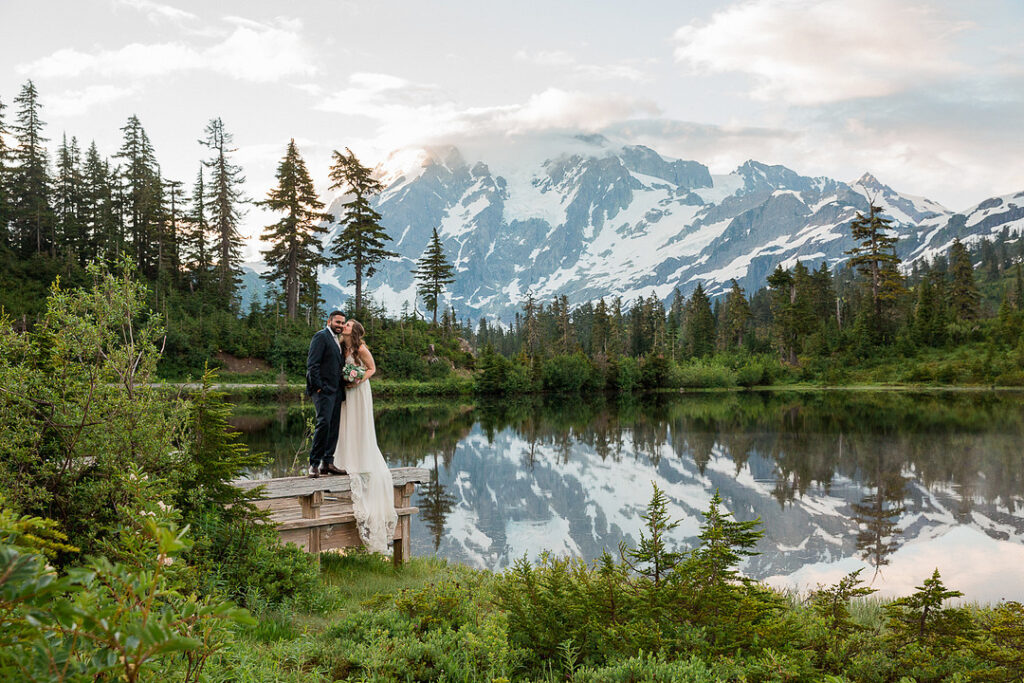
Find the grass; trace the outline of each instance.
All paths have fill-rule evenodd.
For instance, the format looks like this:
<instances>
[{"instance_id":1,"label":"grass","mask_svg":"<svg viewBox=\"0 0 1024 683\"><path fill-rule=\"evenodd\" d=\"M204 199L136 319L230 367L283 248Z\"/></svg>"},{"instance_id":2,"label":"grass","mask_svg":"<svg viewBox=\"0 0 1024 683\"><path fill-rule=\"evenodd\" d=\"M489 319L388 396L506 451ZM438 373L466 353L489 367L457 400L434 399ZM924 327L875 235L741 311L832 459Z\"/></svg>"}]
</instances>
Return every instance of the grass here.
<instances>
[{"instance_id":1,"label":"grass","mask_svg":"<svg viewBox=\"0 0 1024 683\"><path fill-rule=\"evenodd\" d=\"M444 561L433 557L415 557L403 566L396 568L389 558L360 552L350 552L345 555L323 552L320 557L322 577L338 601L335 616L356 610L364 601L381 594L388 595L407 589L421 588L448 571L458 571Z\"/></svg>"}]
</instances>

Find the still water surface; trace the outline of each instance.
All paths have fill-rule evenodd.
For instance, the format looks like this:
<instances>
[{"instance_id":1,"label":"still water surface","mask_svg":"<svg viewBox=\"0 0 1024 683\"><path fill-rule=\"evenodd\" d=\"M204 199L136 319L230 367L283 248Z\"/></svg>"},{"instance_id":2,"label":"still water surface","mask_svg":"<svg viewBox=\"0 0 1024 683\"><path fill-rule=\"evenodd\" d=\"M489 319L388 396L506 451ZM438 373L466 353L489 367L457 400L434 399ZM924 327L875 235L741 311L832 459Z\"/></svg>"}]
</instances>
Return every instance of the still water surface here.
<instances>
[{"instance_id":1,"label":"still water surface","mask_svg":"<svg viewBox=\"0 0 1024 683\"><path fill-rule=\"evenodd\" d=\"M1024 599L1024 395L986 392L841 392L662 395L635 400L546 398L492 403L376 403L378 440L390 466L423 466L431 471L431 483L419 486L413 502L421 510L412 520L414 555L437 555L472 566L502 569L524 556L535 561L543 550L592 560L607 549L615 554L621 541L635 545L654 482L668 495L670 515L681 522L671 536L680 548L694 547L707 504L717 489L737 520L762 519L764 534L756 555L743 565L744 574L783 587L806 589L835 581L856 568L883 595L906 595L938 568L947 586L964 592L967 600ZM312 412L308 402L274 406L237 406L233 422L251 448L269 453L273 463L256 477L297 475L305 463L304 424Z\"/></svg>"}]
</instances>

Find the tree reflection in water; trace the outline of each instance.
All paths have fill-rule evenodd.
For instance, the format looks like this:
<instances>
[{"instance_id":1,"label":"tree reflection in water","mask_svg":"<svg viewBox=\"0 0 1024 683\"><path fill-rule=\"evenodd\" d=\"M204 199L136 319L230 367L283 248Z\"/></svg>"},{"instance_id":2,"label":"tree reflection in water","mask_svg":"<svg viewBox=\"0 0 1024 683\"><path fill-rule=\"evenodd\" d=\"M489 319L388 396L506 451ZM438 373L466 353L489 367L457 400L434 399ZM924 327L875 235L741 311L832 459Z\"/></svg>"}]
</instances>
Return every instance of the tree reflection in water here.
<instances>
[{"instance_id":1,"label":"tree reflection in water","mask_svg":"<svg viewBox=\"0 0 1024 683\"><path fill-rule=\"evenodd\" d=\"M827 496L836 501L857 529L849 544L876 572L886 565L907 530L899 527L909 510L926 513L939 493L962 524L980 506L1001 523L984 532L992 537L1024 534L1024 522L1014 516L1024 496L1024 465L1020 445L1024 429L1024 409L1018 395L989 392L818 392L745 392L641 397L532 397L459 404L434 402L402 403L379 401L375 407L379 445L392 466L419 465L431 470L430 482L418 489L416 501L435 550L441 546L449 516L460 506L473 504L459 487L460 455L468 439L482 439L493 445L499 437L523 447L514 455L520 472L586 466L584 460L612 466L631 461L663 473L669 457L676 470L685 465L697 477L720 476L723 461L736 478L745 476L764 484L781 511L810 496ZM273 465L253 476L278 476L299 471L304 456L303 431L310 412L309 406L241 407L234 418L251 448L271 452ZM736 499L734 511L742 520L744 503ZM486 514L501 516L497 501Z\"/></svg>"}]
</instances>

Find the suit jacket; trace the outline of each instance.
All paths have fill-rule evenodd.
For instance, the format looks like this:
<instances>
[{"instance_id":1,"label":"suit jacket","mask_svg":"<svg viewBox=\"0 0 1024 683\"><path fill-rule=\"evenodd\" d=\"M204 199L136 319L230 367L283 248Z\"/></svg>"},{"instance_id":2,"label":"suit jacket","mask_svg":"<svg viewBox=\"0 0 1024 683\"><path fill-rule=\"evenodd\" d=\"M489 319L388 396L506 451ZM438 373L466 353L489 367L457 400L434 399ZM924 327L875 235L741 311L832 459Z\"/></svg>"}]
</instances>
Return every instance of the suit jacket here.
<instances>
[{"instance_id":1,"label":"suit jacket","mask_svg":"<svg viewBox=\"0 0 1024 683\"><path fill-rule=\"evenodd\" d=\"M339 390L343 360L339 346L333 334L327 327L318 332L312 337L307 358L306 387L306 393L312 397L318 390L328 394L336 394Z\"/></svg>"}]
</instances>

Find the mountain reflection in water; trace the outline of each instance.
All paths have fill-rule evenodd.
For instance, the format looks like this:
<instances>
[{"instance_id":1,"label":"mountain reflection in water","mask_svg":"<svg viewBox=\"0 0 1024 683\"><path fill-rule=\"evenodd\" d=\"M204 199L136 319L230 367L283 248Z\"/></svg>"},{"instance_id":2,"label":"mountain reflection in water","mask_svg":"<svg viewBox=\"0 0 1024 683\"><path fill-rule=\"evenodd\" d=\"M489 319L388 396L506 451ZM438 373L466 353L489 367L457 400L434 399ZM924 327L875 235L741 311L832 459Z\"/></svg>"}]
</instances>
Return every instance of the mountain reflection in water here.
<instances>
[{"instance_id":1,"label":"mountain reflection in water","mask_svg":"<svg viewBox=\"0 0 1024 683\"><path fill-rule=\"evenodd\" d=\"M379 400L376 413L379 443L391 466L417 466L429 468L432 481L418 488L414 503L421 511L413 519L413 553L436 554L468 565L502 569L524 555L534 561L543 550L593 560L606 549L616 554L620 541L635 544L653 481L667 493L671 517L682 521L672 534L679 548L695 546L702 515L716 489L737 519L761 518L765 533L754 556L743 565L744 574L782 587L811 588L820 583L833 583L855 568L884 595L907 595L938 567L947 586L963 591L969 601L1024 600L1024 513L1024 403L1020 394L984 392L839 392L661 395L631 400L549 397L464 405L444 403L391 404ZM311 408L298 405L238 408L234 422L252 448L270 453L273 462L259 478L300 472L306 458L302 432Z\"/></svg>"}]
</instances>

